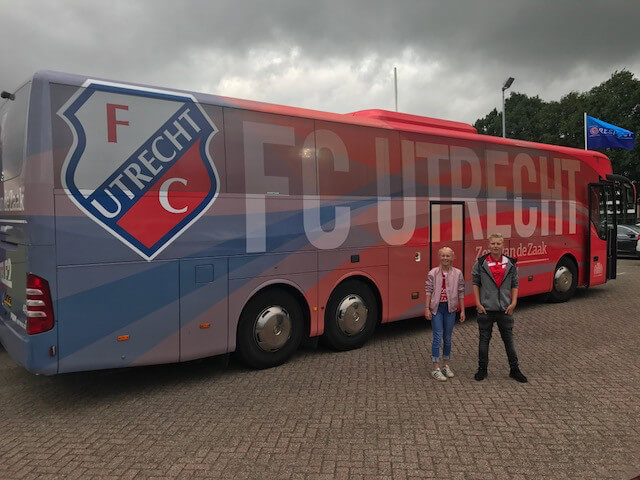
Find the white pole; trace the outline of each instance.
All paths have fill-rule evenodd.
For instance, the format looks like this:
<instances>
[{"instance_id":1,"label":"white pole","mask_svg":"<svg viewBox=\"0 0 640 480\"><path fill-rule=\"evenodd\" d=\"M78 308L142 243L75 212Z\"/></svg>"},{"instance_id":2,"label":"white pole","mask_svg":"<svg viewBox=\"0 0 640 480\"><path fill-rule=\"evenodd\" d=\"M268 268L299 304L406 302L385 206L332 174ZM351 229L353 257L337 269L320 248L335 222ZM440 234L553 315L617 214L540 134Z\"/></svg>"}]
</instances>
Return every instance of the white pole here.
<instances>
[{"instance_id":1,"label":"white pole","mask_svg":"<svg viewBox=\"0 0 640 480\"><path fill-rule=\"evenodd\" d=\"M397 69L398 68L394 67L394 83L395 103L395 110L397 113L398 109L398 102L397 83Z\"/></svg>"},{"instance_id":2,"label":"white pole","mask_svg":"<svg viewBox=\"0 0 640 480\"><path fill-rule=\"evenodd\" d=\"M585 111L584 114L584 149L587 150L587 115Z\"/></svg>"}]
</instances>

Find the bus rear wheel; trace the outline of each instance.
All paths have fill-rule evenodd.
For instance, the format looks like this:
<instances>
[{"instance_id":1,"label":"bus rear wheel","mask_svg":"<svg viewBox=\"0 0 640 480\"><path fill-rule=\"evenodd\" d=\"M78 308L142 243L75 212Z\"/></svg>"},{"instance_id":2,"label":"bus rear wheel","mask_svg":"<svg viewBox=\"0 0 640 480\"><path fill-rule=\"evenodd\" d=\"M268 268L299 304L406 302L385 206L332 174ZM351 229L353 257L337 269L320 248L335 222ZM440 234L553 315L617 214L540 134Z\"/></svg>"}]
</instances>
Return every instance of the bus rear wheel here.
<instances>
[{"instance_id":1,"label":"bus rear wheel","mask_svg":"<svg viewBox=\"0 0 640 480\"><path fill-rule=\"evenodd\" d=\"M373 335L378 319L378 305L374 295L370 288L362 282L357 280L346 280L335 289L329 299L325 313L325 330L322 338L324 343L333 349L341 351L359 348Z\"/></svg>"},{"instance_id":2,"label":"bus rear wheel","mask_svg":"<svg viewBox=\"0 0 640 480\"><path fill-rule=\"evenodd\" d=\"M554 273L552 290L549 295L549 299L553 302L559 303L568 301L573 295L577 287L577 269L575 263L566 257L562 257L556 266Z\"/></svg>"},{"instance_id":3,"label":"bus rear wheel","mask_svg":"<svg viewBox=\"0 0 640 480\"><path fill-rule=\"evenodd\" d=\"M271 289L259 293L250 300L242 312L237 331L237 352L244 363L251 367L261 369L273 367L281 364L288 360L297 349L302 339L304 315L301 306L295 297L286 291L277 289Z\"/></svg>"}]
</instances>

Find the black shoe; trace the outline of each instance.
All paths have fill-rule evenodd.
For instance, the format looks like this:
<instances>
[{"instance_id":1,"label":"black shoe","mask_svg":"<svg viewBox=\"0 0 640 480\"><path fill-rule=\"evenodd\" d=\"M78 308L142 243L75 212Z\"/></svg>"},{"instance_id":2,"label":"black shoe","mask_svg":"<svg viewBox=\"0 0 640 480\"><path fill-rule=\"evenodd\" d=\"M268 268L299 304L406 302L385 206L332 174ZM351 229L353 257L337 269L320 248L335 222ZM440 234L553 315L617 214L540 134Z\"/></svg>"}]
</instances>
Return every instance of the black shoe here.
<instances>
[{"instance_id":1,"label":"black shoe","mask_svg":"<svg viewBox=\"0 0 640 480\"><path fill-rule=\"evenodd\" d=\"M511 369L509 376L517 381L521 383L526 383L528 382L527 377L518 369L520 368L514 368L516 369Z\"/></svg>"},{"instance_id":2,"label":"black shoe","mask_svg":"<svg viewBox=\"0 0 640 480\"><path fill-rule=\"evenodd\" d=\"M474 377L476 381L480 381L484 380L487 376L487 369L479 368Z\"/></svg>"}]
</instances>

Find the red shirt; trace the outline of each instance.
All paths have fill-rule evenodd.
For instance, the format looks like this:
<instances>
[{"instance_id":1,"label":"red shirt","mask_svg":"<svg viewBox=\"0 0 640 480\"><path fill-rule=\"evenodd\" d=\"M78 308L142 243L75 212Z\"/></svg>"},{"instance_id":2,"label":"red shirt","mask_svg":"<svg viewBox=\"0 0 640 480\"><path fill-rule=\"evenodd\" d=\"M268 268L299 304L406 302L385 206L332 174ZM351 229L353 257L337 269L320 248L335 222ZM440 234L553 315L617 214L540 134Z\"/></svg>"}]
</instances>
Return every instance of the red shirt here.
<instances>
[{"instance_id":1,"label":"red shirt","mask_svg":"<svg viewBox=\"0 0 640 480\"><path fill-rule=\"evenodd\" d=\"M446 288L446 277L444 271L442 273L442 287L440 296L440 300L441 304L443 302L448 303L448 298Z\"/></svg>"},{"instance_id":2,"label":"red shirt","mask_svg":"<svg viewBox=\"0 0 640 480\"><path fill-rule=\"evenodd\" d=\"M503 255L500 260L501 261L496 262L490 254L486 259L487 264L493 276L495 282L498 287L500 287L504 277L508 263L508 259Z\"/></svg>"}]
</instances>

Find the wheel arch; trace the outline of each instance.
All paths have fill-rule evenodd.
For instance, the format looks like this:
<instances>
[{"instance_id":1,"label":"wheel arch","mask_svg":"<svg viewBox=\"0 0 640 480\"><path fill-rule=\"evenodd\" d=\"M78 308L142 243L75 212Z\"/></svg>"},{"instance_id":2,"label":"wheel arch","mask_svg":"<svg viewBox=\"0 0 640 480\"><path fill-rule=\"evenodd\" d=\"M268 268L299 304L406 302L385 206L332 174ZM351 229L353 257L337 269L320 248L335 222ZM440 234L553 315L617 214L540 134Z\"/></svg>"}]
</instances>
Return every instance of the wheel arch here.
<instances>
[{"instance_id":1,"label":"wheel arch","mask_svg":"<svg viewBox=\"0 0 640 480\"><path fill-rule=\"evenodd\" d=\"M235 318L235 324L233 330L234 333L231 339L234 345L230 345L229 351L236 351L237 343L238 330L241 318L251 300L259 294L271 290L282 290L291 294L299 303L304 315L303 324L303 338L309 337L311 314L309 304L301 288L294 282L284 279L272 279L261 284L252 290L250 294L247 296L246 300L239 311L238 318Z\"/></svg>"},{"instance_id":2,"label":"wheel arch","mask_svg":"<svg viewBox=\"0 0 640 480\"><path fill-rule=\"evenodd\" d=\"M579 271L578 262L572 253L564 253L558 260L555 265L553 270L553 274L551 278L551 285L547 296L548 300L554 303L560 303L568 301L574 294L576 289L580 284L579 279ZM558 290L556 288L556 276L560 271L557 267L562 264L572 267L576 270L573 276L571 285L567 288ZM566 283L566 278L561 280Z\"/></svg>"},{"instance_id":3,"label":"wheel arch","mask_svg":"<svg viewBox=\"0 0 640 480\"><path fill-rule=\"evenodd\" d=\"M378 317L375 321L379 324L381 323L383 308L383 302L379 287L373 278L364 272L350 272L339 279L333 287L327 299L328 300L338 287L347 281L355 280L364 283L372 292L375 298L378 309ZM324 329L324 315L321 321Z\"/></svg>"},{"instance_id":4,"label":"wheel arch","mask_svg":"<svg viewBox=\"0 0 640 480\"><path fill-rule=\"evenodd\" d=\"M580 285L580 283L579 279L581 278L580 276L582 272L581 271L580 266L577 260L573 254L569 252L564 252L558 259L555 265L554 266L554 272L557 265L565 258L572 262L576 269L577 277L578 281L578 285ZM552 278L552 283L551 288L553 288L553 280Z\"/></svg>"}]
</instances>

